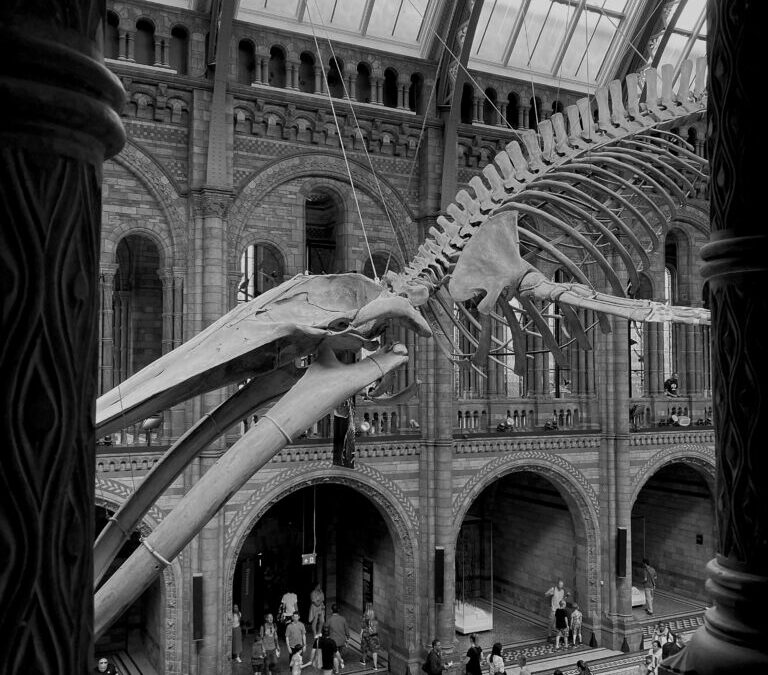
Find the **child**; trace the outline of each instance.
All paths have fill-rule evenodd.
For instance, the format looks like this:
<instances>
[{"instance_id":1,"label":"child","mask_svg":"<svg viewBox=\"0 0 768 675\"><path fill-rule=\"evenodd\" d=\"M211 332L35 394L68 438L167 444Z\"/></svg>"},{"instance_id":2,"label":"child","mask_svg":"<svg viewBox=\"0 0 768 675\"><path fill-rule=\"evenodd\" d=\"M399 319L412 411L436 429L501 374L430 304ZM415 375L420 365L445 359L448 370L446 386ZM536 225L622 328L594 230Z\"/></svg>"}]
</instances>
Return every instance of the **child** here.
<instances>
[{"instance_id":1,"label":"child","mask_svg":"<svg viewBox=\"0 0 768 675\"><path fill-rule=\"evenodd\" d=\"M561 600L558 608L555 612L555 624L556 634L555 649L559 649L560 645L560 639L564 639L564 648L568 648L568 638L569 622L567 613L565 608L566 604L564 600Z\"/></svg>"},{"instance_id":2,"label":"child","mask_svg":"<svg viewBox=\"0 0 768 675\"><path fill-rule=\"evenodd\" d=\"M302 655L303 647L302 645L295 645L291 651L290 665L291 671L291 675L300 675L302 669L312 664L310 660L305 663L304 664Z\"/></svg>"},{"instance_id":3,"label":"child","mask_svg":"<svg viewBox=\"0 0 768 675\"><path fill-rule=\"evenodd\" d=\"M581 631L583 618L583 615L579 608L578 604L575 604L570 618L571 622L572 643L575 647L578 639L578 644L583 644Z\"/></svg>"}]
</instances>

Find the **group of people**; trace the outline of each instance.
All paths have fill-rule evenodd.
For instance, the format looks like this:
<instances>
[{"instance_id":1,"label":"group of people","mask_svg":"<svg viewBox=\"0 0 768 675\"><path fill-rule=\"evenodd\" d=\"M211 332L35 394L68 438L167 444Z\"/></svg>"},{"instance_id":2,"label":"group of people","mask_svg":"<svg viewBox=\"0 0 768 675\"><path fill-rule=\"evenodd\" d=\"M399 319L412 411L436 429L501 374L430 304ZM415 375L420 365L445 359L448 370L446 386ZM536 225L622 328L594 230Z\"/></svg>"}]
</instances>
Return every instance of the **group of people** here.
<instances>
[{"instance_id":1,"label":"group of people","mask_svg":"<svg viewBox=\"0 0 768 675\"><path fill-rule=\"evenodd\" d=\"M583 614L577 604L573 604L573 608L569 615L566 606L566 599L570 594L565 588L563 579L558 579L556 583L543 594L549 599L550 607L549 621L550 637L555 639L555 649L561 649L561 639L563 648L574 647L578 644L583 644L582 633ZM569 637L572 642L569 646Z\"/></svg>"},{"instance_id":2,"label":"group of people","mask_svg":"<svg viewBox=\"0 0 768 675\"><path fill-rule=\"evenodd\" d=\"M657 675L659 666L661 661L681 651L684 647L681 635L672 633L667 622L659 622L654 629L652 636L652 643L645 657L644 669L641 675Z\"/></svg>"},{"instance_id":3,"label":"group of people","mask_svg":"<svg viewBox=\"0 0 768 675\"><path fill-rule=\"evenodd\" d=\"M281 650L281 636L287 652L291 675L300 675L302 668L313 665L327 675L338 675L345 666L345 658L350 637L350 631L345 618L340 614L337 604L331 604L331 615L326 618L325 597L319 583L310 594L310 606L307 626L300 619L297 596L291 590L283 595L277 615L284 627L282 631L273 613L266 613L252 649L251 661L253 672L263 675L271 675L277 671ZM361 620L360 641L361 665L366 665L370 661L374 670L378 670L378 657L381 645L377 618L372 603L367 602ZM238 663L242 662L243 641L242 636L242 614L237 605L233 605L231 617L232 635L232 659ZM304 655L308 645L308 629L312 638L312 646L309 660L304 663Z\"/></svg>"}]
</instances>

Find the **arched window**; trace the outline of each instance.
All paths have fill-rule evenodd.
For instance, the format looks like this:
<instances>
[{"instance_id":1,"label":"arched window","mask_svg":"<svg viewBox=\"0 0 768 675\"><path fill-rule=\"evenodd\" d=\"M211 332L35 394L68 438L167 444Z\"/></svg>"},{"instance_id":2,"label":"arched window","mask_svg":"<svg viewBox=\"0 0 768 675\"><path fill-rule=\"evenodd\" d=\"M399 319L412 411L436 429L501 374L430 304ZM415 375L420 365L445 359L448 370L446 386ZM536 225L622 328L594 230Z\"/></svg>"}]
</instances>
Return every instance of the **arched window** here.
<instances>
[{"instance_id":1,"label":"arched window","mask_svg":"<svg viewBox=\"0 0 768 675\"><path fill-rule=\"evenodd\" d=\"M383 92L383 103L386 107L397 108L398 104L398 95L397 72L391 68L387 68L384 73Z\"/></svg>"},{"instance_id":2,"label":"arched window","mask_svg":"<svg viewBox=\"0 0 768 675\"><path fill-rule=\"evenodd\" d=\"M460 108L460 119L462 123L471 124L473 120L474 96L474 91L472 85L466 82L463 86Z\"/></svg>"},{"instance_id":3,"label":"arched window","mask_svg":"<svg viewBox=\"0 0 768 675\"><path fill-rule=\"evenodd\" d=\"M153 65L155 62L155 54L154 37L155 29L153 24L148 19L140 19L136 25L136 30L134 50L134 58L137 63L148 65Z\"/></svg>"},{"instance_id":4,"label":"arched window","mask_svg":"<svg viewBox=\"0 0 768 675\"><path fill-rule=\"evenodd\" d=\"M120 58L119 23L119 16L114 12L108 10L105 24L104 47L104 54L105 58L116 59Z\"/></svg>"},{"instance_id":5,"label":"arched window","mask_svg":"<svg viewBox=\"0 0 768 675\"><path fill-rule=\"evenodd\" d=\"M286 84L286 60L285 53L281 47L277 46L273 46L270 51L270 56L268 70L268 80L270 85L277 88L285 88Z\"/></svg>"},{"instance_id":6,"label":"arched window","mask_svg":"<svg viewBox=\"0 0 768 675\"><path fill-rule=\"evenodd\" d=\"M136 234L127 236L119 242L116 250L117 268L115 276L113 304L114 368L114 382L120 382L161 356L163 335L163 296L161 280L159 276L160 256L157 246L150 238Z\"/></svg>"},{"instance_id":7,"label":"arched window","mask_svg":"<svg viewBox=\"0 0 768 675\"><path fill-rule=\"evenodd\" d=\"M483 120L486 125L495 125L497 120L497 94L495 89L491 88L487 88L484 93L483 110Z\"/></svg>"},{"instance_id":8,"label":"arched window","mask_svg":"<svg viewBox=\"0 0 768 675\"><path fill-rule=\"evenodd\" d=\"M410 110L419 114L424 114L423 89L424 77L419 73L413 73L411 76L411 83L409 89L408 103Z\"/></svg>"},{"instance_id":9,"label":"arched window","mask_svg":"<svg viewBox=\"0 0 768 675\"><path fill-rule=\"evenodd\" d=\"M530 98L529 121L528 119L530 129L537 129L539 121L543 118L542 104L541 99L537 96Z\"/></svg>"},{"instance_id":10,"label":"arched window","mask_svg":"<svg viewBox=\"0 0 768 675\"><path fill-rule=\"evenodd\" d=\"M507 99L508 103L506 113L506 121L513 128L518 128L519 124L519 98L517 94L513 92L509 92Z\"/></svg>"},{"instance_id":11,"label":"arched window","mask_svg":"<svg viewBox=\"0 0 768 675\"><path fill-rule=\"evenodd\" d=\"M274 247L268 244L258 244L248 246L241 256L241 279L238 287L237 302L245 302L278 285L283 281L284 271L283 259L279 251Z\"/></svg>"},{"instance_id":12,"label":"arched window","mask_svg":"<svg viewBox=\"0 0 768 675\"><path fill-rule=\"evenodd\" d=\"M315 78L314 69L315 63L314 56L308 52L304 52L300 55L299 74L299 91L307 93L315 93Z\"/></svg>"},{"instance_id":13,"label":"arched window","mask_svg":"<svg viewBox=\"0 0 768 675\"><path fill-rule=\"evenodd\" d=\"M332 97L339 98L344 98L343 67L343 63L332 57L329 62L329 68L327 76L329 91Z\"/></svg>"},{"instance_id":14,"label":"arched window","mask_svg":"<svg viewBox=\"0 0 768 675\"><path fill-rule=\"evenodd\" d=\"M564 112L564 108L563 104L559 99L555 99L552 103L552 112L553 114L558 113L562 113Z\"/></svg>"},{"instance_id":15,"label":"arched window","mask_svg":"<svg viewBox=\"0 0 768 675\"><path fill-rule=\"evenodd\" d=\"M188 72L188 46L189 42L188 31L183 26L176 26L171 30L170 51L170 65L179 75L186 75Z\"/></svg>"},{"instance_id":16,"label":"arched window","mask_svg":"<svg viewBox=\"0 0 768 675\"><path fill-rule=\"evenodd\" d=\"M238 76L237 81L242 84L251 85L255 80L255 70L256 66L255 51L253 43L249 40L240 40L238 47Z\"/></svg>"},{"instance_id":17,"label":"arched window","mask_svg":"<svg viewBox=\"0 0 768 675\"><path fill-rule=\"evenodd\" d=\"M343 221L343 213L334 197L324 192L310 194L305 203L305 219L306 269L312 274L327 274L336 273L343 270L337 255L337 242L340 226Z\"/></svg>"},{"instance_id":18,"label":"arched window","mask_svg":"<svg viewBox=\"0 0 768 675\"><path fill-rule=\"evenodd\" d=\"M371 91L370 70L366 63L359 63L357 67L357 73L355 97L358 102L371 103Z\"/></svg>"}]
</instances>

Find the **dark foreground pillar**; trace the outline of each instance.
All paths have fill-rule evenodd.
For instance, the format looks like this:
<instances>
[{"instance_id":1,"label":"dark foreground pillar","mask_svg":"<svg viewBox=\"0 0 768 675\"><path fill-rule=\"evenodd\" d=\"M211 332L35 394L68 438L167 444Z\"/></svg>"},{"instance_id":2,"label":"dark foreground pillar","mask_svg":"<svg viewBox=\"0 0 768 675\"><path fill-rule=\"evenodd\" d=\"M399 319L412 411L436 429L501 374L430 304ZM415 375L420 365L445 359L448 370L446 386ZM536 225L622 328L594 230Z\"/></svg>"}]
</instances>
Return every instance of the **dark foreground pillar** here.
<instances>
[{"instance_id":1,"label":"dark foreground pillar","mask_svg":"<svg viewBox=\"0 0 768 675\"><path fill-rule=\"evenodd\" d=\"M767 3L747 0L708 0L709 101L708 106L712 238L701 254L706 262L703 273L709 284L712 321L713 401L717 459L716 502L719 539L717 557L709 563L707 587L715 605L706 612L705 624L682 652L666 661L661 671L706 675L718 673L768 674L768 481L768 445L765 438L768 421L768 354L764 324L768 311L768 233L765 226L765 162L768 155L765 132L756 130L752 121L765 87L762 75Z\"/></svg>"},{"instance_id":2,"label":"dark foreground pillar","mask_svg":"<svg viewBox=\"0 0 768 675\"><path fill-rule=\"evenodd\" d=\"M81 674L91 671L93 618L92 565L94 506L94 409L96 388L98 261L101 209L101 175L103 159L118 152L125 140L117 111L124 101L121 85L100 61L105 1L51 0L47 2L15 0L0 3L0 637L0 674L55 673Z\"/></svg>"}]
</instances>

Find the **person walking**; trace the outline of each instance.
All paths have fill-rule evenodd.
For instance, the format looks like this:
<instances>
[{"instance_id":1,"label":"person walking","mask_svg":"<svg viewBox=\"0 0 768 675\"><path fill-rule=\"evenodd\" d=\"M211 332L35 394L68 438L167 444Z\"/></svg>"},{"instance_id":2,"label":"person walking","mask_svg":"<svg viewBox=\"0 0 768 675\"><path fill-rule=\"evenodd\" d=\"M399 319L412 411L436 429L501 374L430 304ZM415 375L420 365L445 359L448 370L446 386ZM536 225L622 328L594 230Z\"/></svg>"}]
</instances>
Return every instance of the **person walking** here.
<instances>
[{"instance_id":1,"label":"person walking","mask_svg":"<svg viewBox=\"0 0 768 675\"><path fill-rule=\"evenodd\" d=\"M517 662L520 670L518 675L531 675L531 671L527 668L527 659L525 655L519 654L517 658Z\"/></svg>"},{"instance_id":2,"label":"person walking","mask_svg":"<svg viewBox=\"0 0 768 675\"><path fill-rule=\"evenodd\" d=\"M329 636L333 639L337 646L338 650L338 658L333 671L338 674L340 669L344 667L344 660L346 656L346 649L350 634L346 620L338 611L338 606L335 603L331 605L332 614L328 619L326 624L329 629Z\"/></svg>"},{"instance_id":3,"label":"person walking","mask_svg":"<svg viewBox=\"0 0 768 675\"><path fill-rule=\"evenodd\" d=\"M502 644L499 642L495 642L492 647L491 653L488 658L489 670L489 675L495 675L498 673L504 673L505 671L504 661L502 655Z\"/></svg>"},{"instance_id":4,"label":"person walking","mask_svg":"<svg viewBox=\"0 0 768 675\"><path fill-rule=\"evenodd\" d=\"M324 624L325 620L325 596L320 584L318 583L310 594L310 604L308 622L313 635L319 635Z\"/></svg>"},{"instance_id":5,"label":"person walking","mask_svg":"<svg viewBox=\"0 0 768 675\"><path fill-rule=\"evenodd\" d=\"M561 601L564 601L568 594L564 586L564 582L562 578L559 578L554 586L550 587L545 593L545 597L550 597L550 603L549 626L550 639L558 633L555 625L555 612L559 607Z\"/></svg>"},{"instance_id":6,"label":"person walking","mask_svg":"<svg viewBox=\"0 0 768 675\"><path fill-rule=\"evenodd\" d=\"M260 645L263 661L263 669L264 675L270 675L277 669L277 662L280 655L279 647L277 626L274 622L274 618L272 613L267 613L264 618L265 622L260 628L259 634L260 638Z\"/></svg>"},{"instance_id":7,"label":"person walking","mask_svg":"<svg viewBox=\"0 0 768 675\"><path fill-rule=\"evenodd\" d=\"M338 648L336 643L330 636L330 631L327 626L323 626L321 630L321 636L318 642L318 646L321 657L321 669L324 675L331 675L335 669L335 665L338 654Z\"/></svg>"},{"instance_id":8,"label":"person walking","mask_svg":"<svg viewBox=\"0 0 768 675\"><path fill-rule=\"evenodd\" d=\"M242 630L241 628L242 614L239 609L238 605L235 604L230 615L232 636L232 658L237 662L241 664L242 660L241 656L242 652Z\"/></svg>"},{"instance_id":9,"label":"person walking","mask_svg":"<svg viewBox=\"0 0 768 675\"><path fill-rule=\"evenodd\" d=\"M657 573L654 567L652 567L648 559L649 558L643 558L642 562L644 571L644 576L643 583L646 602L645 605L646 614L653 615L654 594L657 580Z\"/></svg>"},{"instance_id":10,"label":"person walking","mask_svg":"<svg viewBox=\"0 0 768 675\"><path fill-rule=\"evenodd\" d=\"M303 655L302 657L303 650L301 645L295 645L289 654L291 654L289 663L291 672L291 675L301 675L301 670L307 666L311 665L311 661L303 662Z\"/></svg>"},{"instance_id":11,"label":"person walking","mask_svg":"<svg viewBox=\"0 0 768 675\"><path fill-rule=\"evenodd\" d=\"M299 619L299 614L297 610L292 615L292 621L286 626L286 642L289 654L294 655L294 647L299 647L302 653L306 646L306 629L304 625Z\"/></svg>"},{"instance_id":12,"label":"person walking","mask_svg":"<svg viewBox=\"0 0 768 675\"><path fill-rule=\"evenodd\" d=\"M470 645L466 653L465 670L466 675L481 675L481 664L482 650L478 643L478 638L476 634L470 634Z\"/></svg>"},{"instance_id":13,"label":"person walking","mask_svg":"<svg viewBox=\"0 0 768 675\"><path fill-rule=\"evenodd\" d=\"M378 633L378 622L371 602L367 602L364 614L362 618L361 637L361 664L366 666L368 657L370 655L374 670L377 670L378 654L380 647L380 641Z\"/></svg>"}]
</instances>

